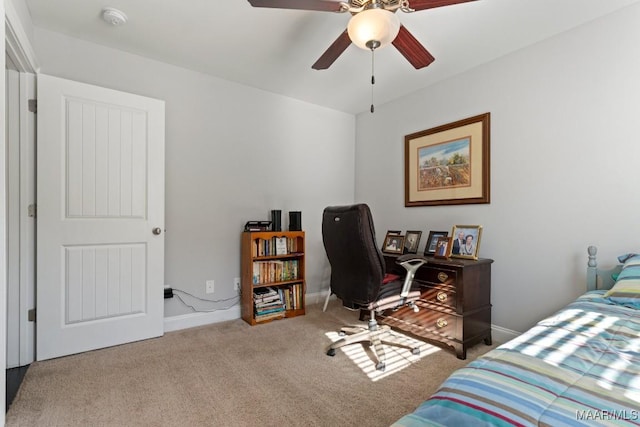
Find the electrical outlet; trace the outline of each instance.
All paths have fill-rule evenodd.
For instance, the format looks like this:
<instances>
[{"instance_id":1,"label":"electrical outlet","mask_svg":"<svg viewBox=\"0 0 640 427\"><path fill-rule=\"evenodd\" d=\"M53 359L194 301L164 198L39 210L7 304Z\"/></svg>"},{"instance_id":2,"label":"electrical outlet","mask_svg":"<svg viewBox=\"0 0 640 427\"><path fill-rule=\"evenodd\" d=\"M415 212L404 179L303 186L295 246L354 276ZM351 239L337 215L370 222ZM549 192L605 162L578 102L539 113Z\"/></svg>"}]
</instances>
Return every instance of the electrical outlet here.
<instances>
[{"instance_id":1,"label":"electrical outlet","mask_svg":"<svg viewBox=\"0 0 640 427\"><path fill-rule=\"evenodd\" d=\"M238 277L234 278L234 290L240 290L240 279L241 278Z\"/></svg>"},{"instance_id":2,"label":"electrical outlet","mask_svg":"<svg viewBox=\"0 0 640 427\"><path fill-rule=\"evenodd\" d=\"M207 294L211 294L214 293L214 280L208 280L205 282L206 288L206 292Z\"/></svg>"}]
</instances>

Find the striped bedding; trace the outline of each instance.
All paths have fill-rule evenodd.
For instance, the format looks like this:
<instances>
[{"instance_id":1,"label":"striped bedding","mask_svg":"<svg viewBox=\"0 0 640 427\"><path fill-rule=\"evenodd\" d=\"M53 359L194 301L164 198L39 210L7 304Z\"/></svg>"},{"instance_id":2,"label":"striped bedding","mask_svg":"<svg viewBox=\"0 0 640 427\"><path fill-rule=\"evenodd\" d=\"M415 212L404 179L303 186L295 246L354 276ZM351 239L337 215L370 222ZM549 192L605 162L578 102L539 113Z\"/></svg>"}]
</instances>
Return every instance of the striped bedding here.
<instances>
[{"instance_id":1,"label":"striped bedding","mask_svg":"<svg viewBox=\"0 0 640 427\"><path fill-rule=\"evenodd\" d=\"M590 291L554 315L542 321L521 336L495 349L452 374L440 387L437 392L414 411L394 423L393 427L432 426L580 426L640 426L640 310L612 303L603 296L604 291Z\"/></svg>"}]
</instances>

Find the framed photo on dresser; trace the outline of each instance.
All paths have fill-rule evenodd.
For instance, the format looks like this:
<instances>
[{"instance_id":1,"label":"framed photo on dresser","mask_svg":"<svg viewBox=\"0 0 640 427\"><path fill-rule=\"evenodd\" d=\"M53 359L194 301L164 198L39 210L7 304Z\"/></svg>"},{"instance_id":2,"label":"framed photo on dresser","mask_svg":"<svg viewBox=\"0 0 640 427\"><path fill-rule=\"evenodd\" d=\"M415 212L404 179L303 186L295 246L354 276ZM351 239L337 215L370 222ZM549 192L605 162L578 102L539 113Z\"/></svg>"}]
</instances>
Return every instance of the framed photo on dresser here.
<instances>
[{"instance_id":1,"label":"framed photo on dresser","mask_svg":"<svg viewBox=\"0 0 640 427\"><path fill-rule=\"evenodd\" d=\"M448 237L448 231L430 231L427 240L424 252L424 256L432 256L435 254L436 250L437 241L439 237Z\"/></svg>"},{"instance_id":2,"label":"framed photo on dresser","mask_svg":"<svg viewBox=\"0 0 640 427\"><path fill-rule=\"evenodd\" d=\"M451 243L452 239L449 237L438 237L436 243L436 248L435 252L434 257L443 259L445 258L449 258L451 254Z\"/></svg>"},{"instance_id":3,"label":"framed photo on dresser","mask_svg":"<svg viewBox=\"0 0 640 427\"><path fill-rule=\"evenodd\" d=\"M464 258L477 260L482 232L482 226L478 225L454 225L452 231L452 237L453 241L451 247L452 251L450 256L458 258Z\"/></svg>"},{"instance_id":4,"label":"framed photo on dresser","mask_svg":"<svg viewBox=\"0 0 640 427\"><path fill-rule=\"evenodd\" d=\"M405 235L405 248L404 253L417 253L418 248L421 237L422 231L410 231L408 230Z\"/></svg>"},{"instance_id":5,"label":"framed photo on dresser","mask_svg":"<svg viewBox=\"0 0 640 427\"><path fill-rule=\"evenodd\" d=\"M383 245L382 252L390 254L402 254L404 247L405 236L398 234L388 232L385 238Z\"/></svg>"}]
</instances>

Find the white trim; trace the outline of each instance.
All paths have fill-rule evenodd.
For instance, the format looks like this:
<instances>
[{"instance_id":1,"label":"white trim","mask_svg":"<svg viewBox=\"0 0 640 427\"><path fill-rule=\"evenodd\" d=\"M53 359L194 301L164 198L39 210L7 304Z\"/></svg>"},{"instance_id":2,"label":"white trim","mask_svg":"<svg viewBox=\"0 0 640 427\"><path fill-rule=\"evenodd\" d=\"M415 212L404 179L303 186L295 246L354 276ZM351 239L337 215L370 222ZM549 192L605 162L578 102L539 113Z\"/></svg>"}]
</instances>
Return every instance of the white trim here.
<instances>
[{"instance_id":1,"label":"white trim","mask_svg":"<svg viewBox=\"0 0 640 427\"><path fill-rule=\"evenodd\" d=\"M36 203L35 172L35 133L36 129L35 114L28 112L28 99L35 99L35 74L20 72L20 110L20 196L20 252L19 256L20 276L20 366L25 366L35 361L35 322L28 322L28 311L35 307L35 226L36 218L28 216L28 206Z\"/></svg>"},{"instance_id":2,"label":"white trim","mask_svg":"<svg viewBox=\"0 0 640 427\"><path fill-rule=\"evenodd\" d=\"M20 296L21 287L20 282L20 181L21 175L20 148L20 103L19 84L20 72L12 70L5 70L5 113L6 157L6 193L7 249L7 352L6 368L14 368L20 366L20 345L21 341L20 330L22 311Z\"/></svg>"},{"instance_id":3,"label":"white trim","mask_svg":"<svg viewBox=\"0 0 640 427\"><path fill-rule=\"evenodd\" d=\"M320 291L322 292L308 293L305 295L305 299L306 305L310 305L324 303L325 300L327 295L327 291ZM336 299L336 295L332 295L330 299Z\"/></svg>"},{"instance_id":4,"label":"white trim","mask_svg":"<svg viewBox=\"0 0 640 427\"><path fill-rule=\"evenodd\" d=\"M494 325L492 325L492 339L497 342L501 344L505 343L517 337L522 333L515 331L509 329Z\"/></svg>"},{"instance_id":5,"label":"white trim","mask_svg":"<svg viewBox=\"0 0 640 427\"><path fill-rule=\"evenodd\" d=\"M226 310L220 310L209 312L198 312L175 316L164 317L164 333L179 330L216 323L233 320L241 318L241 313L240 306L234 306ZM305 294L306 305L317 304L324 301L326 293L320 292Z\"/></svg>"},{"instance_id":6,"label":"white trim","mask_svg":"<svg viewBox=\"0 0 640 427\"><path fill-rule=\"evenodd\" d=\"M219 310L205 313L201 312L191 313L182 315L166 317L164 319L164 333L168 332L206 325L232 320L238 319L241 317L240 306L235 306L225 310Z\"/></svg>"},{"instance_id":7,"label":"white trim","mask_svg":"<svg viewBox=\"0 0 640 427\"><path fill-rule=\"evenodd\" d=\"M35 73L39 72L39 65L36 59L35 52L31 44L18 15L11 1L5 2L5 40L6 52L17 67L19 71Z\"/></svg>"}]
</instances>

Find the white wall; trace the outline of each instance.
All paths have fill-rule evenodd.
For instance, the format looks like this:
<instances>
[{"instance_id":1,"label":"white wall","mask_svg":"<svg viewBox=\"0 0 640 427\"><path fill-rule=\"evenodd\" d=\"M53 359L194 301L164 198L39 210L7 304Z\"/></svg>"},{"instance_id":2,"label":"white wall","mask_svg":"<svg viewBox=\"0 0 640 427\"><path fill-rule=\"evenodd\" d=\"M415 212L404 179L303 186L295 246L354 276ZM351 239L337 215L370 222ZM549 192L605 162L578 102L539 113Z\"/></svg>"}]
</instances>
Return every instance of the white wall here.
<instances>
[{"instance_id":1,"label":"white wall","mask_svg":"<svg viewBox=\"0 0 640 427\"><path fill-rule=\"evenodd\" d=\"M485 65L392 103L377 106L375 114L363 113L357 117L356 168L356 200L369 203L373 212L380 241L387 229L434 230L450 230L453 224L480 224L485 226L479 256L494 259L492 287L493 323L509 329L522 331L568 302L584 290L587 245L598 245L600 265L612 265L617 254L640 250L640 228L637 223L640 201L638 195L640 146L638 124L640 89L640 26L640 5L636 5ZM404 135L486 112L491 112L491 204L404 208Z\"/></svg>"},{"instance_id":2,"label":"white wall","mask_svg":"<svg viewBox=\"0 0 640 427\"><path fill-rule=\"evenodd\" d=\"M240 277L240 234L246 220L268 220L270 209L282 209L284 228L288 223L288 210L302 210L302 225L307 234L307 292L318 292L328 285L328 269L321 238L321 209L330 204L353 202L354 192L355 120L353 116L215 78L206 75L36 28L35 47L42 73L166 100L166 230L165 283L202 297L221 299L233 296L233 277ZM167 301L165 316L181 314L189 311L175 298ZM215 279L217 292L209 296L204 293L207 279Z\"/></svg>"},{"instance_id":3,"label":"white wall","mask_svg":"<svg viewBox=\"0 0 640 427\"><path fill-rule=\"evenodd\" d=\"M480 256L493 258L493 324L521 331L574 298L583 290L587 245L599 245L601 264L614 263L614 255L637 248L638 229L632 221L640 203L633 192L639 173L633 163L640 150L634 125L640 86L640 60L635 52L640 40L640 31L636 27L640 12L637 5L520 51L392 103L377 106L375 114L364 113L355 120L350 116L36 28L34 43L44 73L163 99L167 102L167 186L166 283L204 297L204 280L216 279L217 297L230 296L233 277L239 276L239 232L245 220L267 218L269 209L303 210L303 226L308 234L308 291L319 292L326 285L328 271L320 234L320 213L326 205L352 202L355 184L355 200L371 204L380 240L387 229L449 230L453 224L482 224L484 228ZM488 111L492 113L491 162L491 205L479 205L403 208L403 135ZM186 312L174 299L167 305L167 315Z\"/></svg>"}]
</instances>

